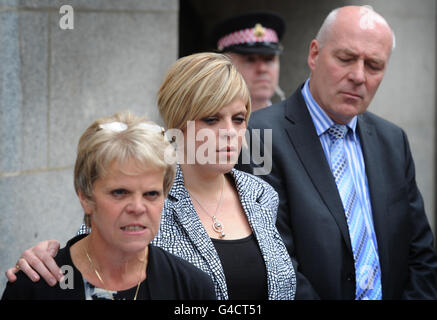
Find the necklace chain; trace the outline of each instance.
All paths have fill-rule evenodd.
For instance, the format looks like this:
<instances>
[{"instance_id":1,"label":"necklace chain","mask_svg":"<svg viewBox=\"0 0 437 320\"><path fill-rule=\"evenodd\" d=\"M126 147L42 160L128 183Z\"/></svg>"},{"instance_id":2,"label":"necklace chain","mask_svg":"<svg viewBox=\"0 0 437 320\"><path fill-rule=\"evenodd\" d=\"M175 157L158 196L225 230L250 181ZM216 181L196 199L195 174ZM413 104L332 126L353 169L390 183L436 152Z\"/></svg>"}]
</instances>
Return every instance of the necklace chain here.
<instances>
[{"instance_id":1,"label":"necklace chain","mask_svg":"<svg viewBox=\"0 0 437 320\"><path fill-rule=\"evenodd\" d=\"M223 181L222 188L219 200L217 204L216 209L214 215L211 216L208 212L199 201L194 196L187 188L189 194L193 200L194 200L198 203L200 207L212 220L212 226L213 230L217 233L219 233L221 238L225 237L224 227L223 223L218 220L217 219L217 214L221 206L222 201L224 192L224 184L225 180L223 177Z\"/></svg>"},{"instance_id":2,"label":"necklace chain","mask_svg":"<svg viewBox=\"0 0 437 320\"><path fill-rule=\"evenodd\" d=\"M90 265L103 286L105 286L105 284L101 276L95 267L93 262L87 250L86 245L84 247L85 254L90 264ZM135 294L133 300L136 300L138 295L139 289L141 282L141 272L140 275L139 280L137 285ZM148 247L148 245L145 249L144 254L144 260L143 269L145 269L147 263ZM112 300L114 300L113 294L112 296Z\"/></svg>"}]
</instances>

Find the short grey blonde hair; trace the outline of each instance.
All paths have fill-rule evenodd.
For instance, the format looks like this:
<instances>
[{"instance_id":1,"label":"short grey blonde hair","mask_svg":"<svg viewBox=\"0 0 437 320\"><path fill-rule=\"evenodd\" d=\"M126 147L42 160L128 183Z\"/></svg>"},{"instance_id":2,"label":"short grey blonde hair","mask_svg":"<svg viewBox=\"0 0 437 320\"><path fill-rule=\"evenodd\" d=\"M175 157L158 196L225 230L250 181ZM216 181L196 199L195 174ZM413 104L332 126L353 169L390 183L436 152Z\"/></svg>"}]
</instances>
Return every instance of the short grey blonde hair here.
<instances>
[{"instance_id":1,"label":"short grey blonde hair","mask_svg":"<svg viewBox=\"0 0 437 320\"><path fill-rule=\"evenodd\" d=\"M249 119L251 108L250 93L243 78L231 61L228 57L222 54L212 53L198 53L178 59L170 68L158 92L158 108L161 116L167 128L184 130L187 126L187 122L201 119L201 118L213 115L219 111L222 107L230 103L237 98L241 99L245 105L247 110L246 121Z\"/></svg>"},{"instance_id":2,"label":"short grey blonde hair","mask_svg":"<svg viewBox=\"0 0 437 320\"><path fill-rule=\"evenodd\" d=\"M123 111L110 116L97 120L84 132L79 141L77 151L77 156L74 169L74 186L77 194L82 193L88 200L93 201L93 185L96 180L105 176L107 170L114 161L123 164L133 159L137 165L138 173L153 168L164 172L163 190L166 197L173 183L176 170L175 164L167 163L165 159L165 152L173 148L164 136L160 127L145 117L138 117L127 111ZM85 216L85 224L90 227L86 214Z\"/></svg>"}]
</instances>

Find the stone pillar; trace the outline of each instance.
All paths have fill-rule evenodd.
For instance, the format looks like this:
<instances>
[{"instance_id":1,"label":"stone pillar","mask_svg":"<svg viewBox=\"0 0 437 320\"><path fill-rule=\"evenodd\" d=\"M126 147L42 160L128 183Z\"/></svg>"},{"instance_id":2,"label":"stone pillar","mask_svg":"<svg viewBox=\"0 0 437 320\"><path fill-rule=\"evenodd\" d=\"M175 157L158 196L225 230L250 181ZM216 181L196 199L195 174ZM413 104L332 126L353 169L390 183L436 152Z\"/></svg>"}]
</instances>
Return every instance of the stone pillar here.
<instances>
[{"instance_id":1,"label":"stone pillar","mask_svg":"<svg viewBox=\"0 0 437 320\"><path fill-rule=\"evenodd\" d=\"M108 115L120 110L128 109L139 115L146 114L156 122L159 118L156 106L156 93L168 67L177 58L178 42L178 0L92 0L0 0L0 93L0 274L14 264L23 250L43 239L59 239L62 245L76 233L82 221L83 213L73 187L73 171L77 142L82 132L97 118ZM70 4L74 13L74 29L61 29L60 24L60 6ZM5 276L0 276L0 294L5 289Z\"/></svg>"}]
</instances>

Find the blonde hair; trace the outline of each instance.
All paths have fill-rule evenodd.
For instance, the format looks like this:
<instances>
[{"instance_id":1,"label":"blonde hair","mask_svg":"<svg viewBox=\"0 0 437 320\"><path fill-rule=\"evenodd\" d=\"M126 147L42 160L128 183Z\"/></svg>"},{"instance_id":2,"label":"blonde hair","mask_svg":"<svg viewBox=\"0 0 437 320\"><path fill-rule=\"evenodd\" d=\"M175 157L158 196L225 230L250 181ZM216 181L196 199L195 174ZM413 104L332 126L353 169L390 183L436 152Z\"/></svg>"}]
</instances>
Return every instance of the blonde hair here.
<instances>
[{"instance_id":1,"label":"blonde hair","mask_svg":"<svg viewBox=\"0 0 437 320\"><path fill-rule=\"evenodd\" d=\"M250 93L243 78L226 55L214 53L198 53L178 59L170 68L158 92L158 108L161 116L167 128L181 129L185 129L187 125L187 121L191 121L215 114L224 106L230 103L237 98L241 99L245 103L247 111L246 121L248 121L251 109Z\"/></svg>"},{"instance_id":2,"label":"blonde hair","mask_svg":"<svg viewBox=\"0 0 437 320\"><path fill-rule=\"evenodd\" d=\"M77 156L74 169L74 186L77 194L81 193L92 202L93 185L96 180L105 176L107 170L114 161L123 164L130 160L136 161L138 173L144 172L147 168L162 169L164 173L163 190L166 197L173 183L176 170L175 164L165 162L165 152L171 148L170 144L165 138L161 127L143 117L138 117L127 111L123 111L110 116L97 120L84 132L79 141L77 151ZM89 215L85 215L85 223L89 228Z\"/></svg>"}]
</instances>

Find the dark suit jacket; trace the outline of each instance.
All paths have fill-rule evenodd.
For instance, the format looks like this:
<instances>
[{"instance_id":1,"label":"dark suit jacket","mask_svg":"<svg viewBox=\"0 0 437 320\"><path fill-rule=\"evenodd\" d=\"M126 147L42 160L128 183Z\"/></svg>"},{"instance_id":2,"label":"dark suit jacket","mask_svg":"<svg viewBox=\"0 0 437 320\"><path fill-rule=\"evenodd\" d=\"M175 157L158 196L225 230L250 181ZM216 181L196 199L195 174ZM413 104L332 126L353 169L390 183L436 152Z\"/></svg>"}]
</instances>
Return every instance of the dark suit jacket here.
<instances>
[{"instance_id":1,"label":"dark suit jacket","mask_svg":"<svg viewBox=\"0 0 437 320\"><path fill-rule=\"evenodd\" d=\"M147 270L147 285L151 300L216 300L212 279L205 273L184 260L157 247L150 245ZM21 271L17 274L18 280L12 284L8 282L1 300L85 300L85 295L84 284L82 276L78 269L74 267L70 254L70 247L76 242L87 235L80 235L70 240L65 247L60 250L55 258L56 263L60 266L68 265L73 267L73 289L61 289L59 282L56 286L51 287L43 280L34 283ZM140 291L146 286L142 285Z\"/></svg>"},{"instance_id":2,"label":"dark suit jacket","mask_svg":"<svg viewBox=\"0 0 437 320\"><path fill-rule=\"evenodd\" d=\"M248 130L272 128L272 170L270 175L261 176L278 191L280 199L277 225L291 256L298 262L298 278L296 298L304 298L311 291L302 275L307 279L312 287L322 299L355 299L355 279L354 262L348 228L341 200L333 177L311 118L301 93L300 87L290 98L272 106L253 113ZM405 133L395 125L367 111L358 117L358 132L362 146L369 187L380 262L383 299L437 299L437 259L433 244L433 236L425 214L423 201L415 182L415 168ZM239 165L239 169L251 172L251 166ZM303 283L300 288L299 276Z\"/></svg>"}]
</instances>

